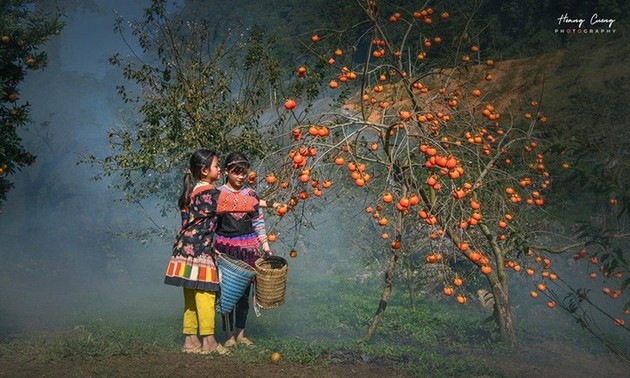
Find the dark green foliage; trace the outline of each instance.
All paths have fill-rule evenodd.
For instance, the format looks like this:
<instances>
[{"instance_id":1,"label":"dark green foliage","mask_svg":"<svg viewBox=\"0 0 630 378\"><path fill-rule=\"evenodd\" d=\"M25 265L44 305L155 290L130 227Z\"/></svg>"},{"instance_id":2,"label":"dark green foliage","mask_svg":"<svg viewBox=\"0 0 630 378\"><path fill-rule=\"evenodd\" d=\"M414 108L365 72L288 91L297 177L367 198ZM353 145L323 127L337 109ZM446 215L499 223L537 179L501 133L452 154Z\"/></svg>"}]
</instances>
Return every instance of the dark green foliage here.
<instances>
[{"instance_id":1,"label":"dark green foliage","mask_svg":"<svg viewBox=\"0 0 630 378\"><path fill-rule=\"evenodd\" d=\"M626 258L627 250L627 237L624 229L628 218L630 207L629 177L630 161L628 154L630 147L630 140L625 133L619 133L624 127L630 114L620 93L625 91L625 78L619 78L614 81L603 83L604 88L597 92L591 89L580 87L570 94L570 111L566 112L566 117L559 131L557 139L551 150L560 158L570 162L571 168L565 176L560 176L556 184L559 192L558 199L563 197L574 203L579 203L581 211L574 230L576 238L583 242L590 256L598 259L605 274L612 275L616 273L627 274L629 266ZM628 280L620 286L626 287ZM597 118L593 120L595 113Z\"/></svg>"},{"instance_id":2,"label":"dark green foliage","mask_svg":"<svg viewBox=\"0 0 630 378\"><path fill-rule=\"evenodd\" d=\"M624 99L620 94L627 90L626 78L621 77L616 81L603 83L604 87L601 91L581 87L575 88L570 95L570 112L567 113L552 151L560 154L572 163L574 167L563 181L562 187L568 189L571 195L577 196L589 207L606 201L610 198L616 198L621 210L620 215L626 214L630 210L629 171L628 151L630 147L630 139L622 130L630 115ZM596 121L592 118L597 115Z\"/></svg>"},{"instance_id":3,"label":"dark green foliage","mask_svg":"<svg viewBox=\"0 0 630 378\"><path fill-rule=\"evenodd\" d=\"M34 164L36 159L34 155L25 149L18 131L31 123L30 116L30 104L20 97L19 87L25 78L29 71L43 69L47 64L47 54L40 50L50 36L59 34L65 23L60 20L61 15L54 15L40 11L36 7L34 1L14 0L2 0L0 6L0 72L0 213L8 191L14 186L10 176L26 166Z\"/></svg>"}]
</instances>

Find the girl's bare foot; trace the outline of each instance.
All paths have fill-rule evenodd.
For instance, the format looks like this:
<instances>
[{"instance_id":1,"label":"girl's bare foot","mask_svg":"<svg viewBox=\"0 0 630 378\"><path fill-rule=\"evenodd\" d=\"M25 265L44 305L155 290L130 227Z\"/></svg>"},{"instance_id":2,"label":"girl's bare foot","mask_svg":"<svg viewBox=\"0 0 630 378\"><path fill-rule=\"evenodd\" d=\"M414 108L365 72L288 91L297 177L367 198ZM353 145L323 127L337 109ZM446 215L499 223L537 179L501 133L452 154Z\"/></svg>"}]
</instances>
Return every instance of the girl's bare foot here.
<instances>
[{"instance_id":1,"label":"girl's bare foot","mask_svg":"<svg viewBox=\"0 0 630 378\"><path fill-rule=\"evenodd\" d=\"M187 353L196 353L200 351L202 346L201 342L199 340L196 335L186 335L185 338L184 343L182 347L182 352Z\"/></svg>"},{"instance_id":2,"label":"girl's bare foot","mask_svg":"<svg viewBox=\"0 0 630 378\"><path fill-rule=\"evenodd\" d=\"M244 329L237 329L237 335L235 338L236 343L242 345L244 345L250 347L255 347L255 344L249 339L245 336Z\"/></svg>"},{"instance_id":3,"label":"girl's bare foot","mask_svg":"<svg viewBox=\"0 0 630 378\"><path fill-rule=\"evenodd\" d=\"M236 346L237 343L234 337L229 337L224 343L224 347L229 348Z\"/></svg>"},{"instance_id":4,"label":"girl's bare foot","mask_svg":"<svg viewBox=\"0 0 630 378\"><path fill-rule=\"evenodd\" d=\"M210 335L206 336L202 336L203 344L201 347L201 352L210 352L215 350L220 345L216 340L214 336L215 335Z\"/></svg>"}]
</instances>

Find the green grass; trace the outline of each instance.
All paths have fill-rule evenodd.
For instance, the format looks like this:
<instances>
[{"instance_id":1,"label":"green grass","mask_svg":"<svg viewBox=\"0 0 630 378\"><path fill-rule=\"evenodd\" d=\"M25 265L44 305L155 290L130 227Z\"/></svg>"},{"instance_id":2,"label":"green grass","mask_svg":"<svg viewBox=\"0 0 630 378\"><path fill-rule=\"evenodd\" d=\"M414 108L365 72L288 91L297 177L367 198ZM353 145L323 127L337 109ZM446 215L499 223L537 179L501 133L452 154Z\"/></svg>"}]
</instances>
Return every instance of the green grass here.
<instances>
[{"instance_id":1,"label":"green grass","mask_svg":"<svg viewBox=\"0 0 630 378\"><path fill-rule=\"evenodd\" d=\"M267 363L270 351L280 351L285 363L320 366L351 361L361 361L387 365L410 374L433 374L438 370L444 377L493 373L491 368L461 357L470 340L486 339L479 317L463 317L442 304L421 300L416 311L410 311L402 294L395 294L373 341L369 344L361 341L366 328L377 306L378 288L344 281L343 285L313 289L312 285L303 283L294 289L295 299L288 298L287 303L278 309L264 311L258 319L251 310L248 334L259 344L257 349L237 348L228 358L251 363ZM53 338L46 334L13 334L0 344L0 354L21 355L52 363L65 359L86 358L104 359L122 355L140 356L166 350L177 350L181 347L180 317L146 321L90 321L63 332L56 332ZM220 339L222 334L219 330L216 337Z\"/></svg>"},{"instance_id":2,"label":"green grass","mask_svg":"<svg viewBox=\"0 0 630 378\"><path fill-rule=\"evenodd\" d=\"M152 322L133 324L124 324L101 321L94 321L67 331L60 331L41 333L15 334L0 344L0 350L3 354L14 353L29 356L35 356L36 359L48 362L53 362L68 358L105 358L120 355L141 355L159 349L171 349L180 345L180 336L174 327L170 327L164 322Z\"/></svg>"},{"instance_id":3,"label":"green grass","mask_svg":"<svg viewBox=\"0 0 630 378\"><path fill-rule=\"evenodd\" d=\"M324 366L358 360L371 363L390 365L400 371L422 375L429 374L437 370L444 376L455 376L485 374L492 370L477 363L478 368L472 368L469 360L457 358L453 359L446 348L436 348L428 344L423 345L395 344L382 340L369 344L358 341L347 341L307 340L297 337L256 337L256 341L258 345L257 349L237 348L227 357L236 361L254 364L268 363L269 355L273 350L282 353L284 363L300 364L306 366ZM139 323L131 327L119 324L105 323L91 323L64 334L53 337L46 335L20 335L19 339L0 344L0 354L5 355L11 354L24 356L24 361L34 359L49 363L54 363L66 359L104 359L122 355L141 356L165 350L178 350L180 346L178 330L173 324L177 324L179 319L172 319L171 324L161 323Z\"/></svg>"},{"instance_id":4,"label":"green grass","mask_svg":"<svg viewBox=\"0 0 630 378\"><path fill-rule=\"evenodd\" d=\"M361 283L340 271L332 277L315 274L311 264L295 264L291 267L285 305L275 310L262 310L259 318L251 309L247 333L258 345L257 349L238 348L227 358L250 364L267 364L272 351L280 351L284 363L315 367L358 361L391 367L402 374L417 376L508 376L496 359L509 360L514 353L497 342L492 323L483 323L488 314L478 309L472 300L465 307L434 296L419 296L415 310L410 309L408 295L404 288L396 286L377 332L369 344L361 341L379 303L381 279ZM157 312L155 307L146 307L144 316L138 307L126 319L96 320L86 315L86 320L68 329L51 333L20 333L6 334L0 344L0 356L10 356L12 361L29 361L34 359L47 363L78 359L102 360L117 356L140 357L166 351L178 352L182 342L180 309ZM515 319L520 343L527 358L527 344L545 340L574 345L576 340L587 349L593 347L593 341L582 334L569 317L558 327L552 326L550 317L560 316L547 310L539 313L533 308L519 313ZM217 317L217 339L222 342L221 319Z\"/></svg>"}]
</instances>

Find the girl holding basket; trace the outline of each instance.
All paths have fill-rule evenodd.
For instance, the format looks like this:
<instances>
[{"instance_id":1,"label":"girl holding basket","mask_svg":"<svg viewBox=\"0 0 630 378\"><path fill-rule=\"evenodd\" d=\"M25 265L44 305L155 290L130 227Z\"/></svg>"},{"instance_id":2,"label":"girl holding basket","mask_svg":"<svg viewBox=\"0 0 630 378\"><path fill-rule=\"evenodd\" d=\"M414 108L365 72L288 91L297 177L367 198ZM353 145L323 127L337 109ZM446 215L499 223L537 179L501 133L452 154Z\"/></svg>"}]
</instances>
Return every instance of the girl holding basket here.
<instances>
[{"instance_id":1,"label":"girl holding basket","mask_svg":"<svg viewBox=\"0 0 630 378\"><path fill-rule=\"evenodd\" d=\"M189 161L189 167L183 178L183 189L178 201L182 222L182 226L176 237L164 282L169 285L183 287L184 297L183 332L185 338L181 352L207 354L227 354L228 350L218 343L214 337L215 319L215 301L219 286L217 270L213 257L213 243L218 215L228 213L246 213L258 212L260 207L267 207L267 203L252 196L217 190L213 184L220 176L220 169L217 155L210 150L200 149L193 152Z\"/></svg>"},{"instance_id":2,"label":"girl holding basket","mask_svg":"<svg viewBox=\"0 0 630 378\"><path fill-rule=\"evenodd\" d=\"M218 252L226 254L231 258L243 261L253 267L256 260L262 256L272 254L268 244L263 213L261 209L245 213L228 213L221 215L216 232L215 247ZM225 347L232 347L238 344L250 347L255 347L254 343L245 336L245 329L249 308L249 297L251 289L251 284L249 284L233 310L223 317L223 328L227 333L227 340L224 344ZM230 153L224 163L224 171L227 177L226 183L217 189L228 194L236 194L258 198L256 191L246 185L248 178L248 173L250 165L246 156L241 153Z\"/></svg>"}]
</instances>

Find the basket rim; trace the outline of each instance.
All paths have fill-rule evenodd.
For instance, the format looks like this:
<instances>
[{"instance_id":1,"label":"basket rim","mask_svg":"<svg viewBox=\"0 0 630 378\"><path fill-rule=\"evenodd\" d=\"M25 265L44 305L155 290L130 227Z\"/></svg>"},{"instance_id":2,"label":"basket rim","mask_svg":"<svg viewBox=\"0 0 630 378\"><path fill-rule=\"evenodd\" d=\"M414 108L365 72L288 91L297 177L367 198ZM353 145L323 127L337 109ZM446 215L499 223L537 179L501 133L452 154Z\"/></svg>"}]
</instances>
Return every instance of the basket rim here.
<instances>
[{"instance_id":1,"label":"basket rim","mask_svg":"<svg viewBox=\"0 0 630 378\"><path fill-rule=\"evenodd\" d=\"M266 256L262 256L255 261L264 260L280 260L280 261L288 264L287 260L284 257L275 255L270 255Z\"/></svg>"},{"instance_id":2,"label":"basket rim","mask_svg":"<svg viewBox=\"0 0 630 378\"><path fill-rule=\"evenodd\" d=\"M288 261L284 258L280 256L276 256L272 255L273 256L268 256L260 257L260 258L256 260L254 264L256 268L272 270L279 270L284 269L284 270L288 269ZM279 262L283 265L277 268L271 268L263 267L262 264L266 262L273 262L271 261Z\"/></svg>"}]
</instances>

